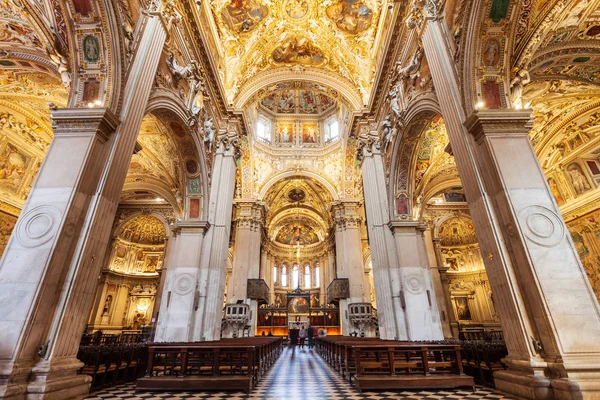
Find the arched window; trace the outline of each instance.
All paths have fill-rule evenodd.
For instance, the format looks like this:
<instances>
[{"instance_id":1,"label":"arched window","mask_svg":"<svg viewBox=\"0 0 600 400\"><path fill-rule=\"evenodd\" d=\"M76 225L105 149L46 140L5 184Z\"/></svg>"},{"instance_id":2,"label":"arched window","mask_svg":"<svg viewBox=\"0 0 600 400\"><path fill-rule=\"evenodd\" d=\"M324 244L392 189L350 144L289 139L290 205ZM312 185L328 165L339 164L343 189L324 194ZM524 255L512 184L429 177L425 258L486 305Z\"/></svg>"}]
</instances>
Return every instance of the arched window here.
<instances>
[{"instance_id":1,"label":"arched window","mask_svg":"<svg viewBox=\"0 0 600 400\"><path fill-rule=\"evenodd\" d=\"M273 283L276 284L278 283L278 266L274 266L273 269Z\"/></svg>"},{"instance_id":2,"label":"arched window","mask_svg":"<svg viewBox=\"0 0 600 400\"><path fill-rule=\"evenodd\" d=\"M307 264L304 268L304 287L307 289L311 288L311 275L310 266Z\"/></svg>"},{"instance_id":3,"label":"arched window","mask_svg":"<svg viewBox=\"0 0 600 400\"><path fill-rule=\"evenodd\" d=\"M318 263L316 263L315 266L315 287L320 287L320 268Z\"/></svg>"},{"instance_id":4,"label":"arched window","mask_svg":"<svg viewBox=\"0 0 600 400\"><path fill-rule=\"evenodd\" d=\"M287 268L285 264L282 266L281 275L281 286L286 288L288 280L287 272Z\"/></svg>"},{"instance_id":5,"label":"arched window","mask_svg":"<svg viewBox=\"0 0 600 400\"><path fill-rule=\"evenodd\" d=\"M292 270L292 289L296 289L299 288L300 280L300 276L298 264L294 264Z\"/></svg>"}]
</instances>

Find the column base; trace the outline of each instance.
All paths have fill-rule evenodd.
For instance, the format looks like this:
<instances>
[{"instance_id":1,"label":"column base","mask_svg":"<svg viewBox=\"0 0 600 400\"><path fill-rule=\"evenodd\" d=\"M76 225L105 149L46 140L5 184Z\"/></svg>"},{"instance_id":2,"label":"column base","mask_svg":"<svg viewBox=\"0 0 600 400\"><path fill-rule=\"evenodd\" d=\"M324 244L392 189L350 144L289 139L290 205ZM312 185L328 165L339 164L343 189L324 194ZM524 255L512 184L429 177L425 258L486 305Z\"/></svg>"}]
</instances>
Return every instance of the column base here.
<instances>
[{"instance_id":1,"label":"column base","mask_svg":"<svg viewBox=\"0 0 600 400\"><path fill-rule=\"evenodd\" d=\"M77 370L83 366L82 362L73 357L55 362L44 361L37 364L32 371L32 377L27 387L27 400L46 400L79 399L83 398L89 394L92 377L82 374L77 374Z\"/></svg>"},{"instance_id":2,"label":"column base","mask_svg":"<svg viewBox=\"0 0 600 400\"><path fill-rule=\"evenodd\" d=\"M29 375L31 371L31 364L23 365L16 364L12 362L0 363L0 399L5 399L18 400L26 398L27 387Z\"/></svg>"},{"instance_id":3,"label":"column base","mask_svg":"<svg viewBox=\"0 0 600 400\"><path fill-rule=\"evenodd\" d=\"M494 381L497 389L501 391L519 398L535 400L600 400L600 373L595 377L578 380L563 378L550 379L543 375L543 370L535 371L506 370L494 372Z\"/></svg>"}]
</instances>

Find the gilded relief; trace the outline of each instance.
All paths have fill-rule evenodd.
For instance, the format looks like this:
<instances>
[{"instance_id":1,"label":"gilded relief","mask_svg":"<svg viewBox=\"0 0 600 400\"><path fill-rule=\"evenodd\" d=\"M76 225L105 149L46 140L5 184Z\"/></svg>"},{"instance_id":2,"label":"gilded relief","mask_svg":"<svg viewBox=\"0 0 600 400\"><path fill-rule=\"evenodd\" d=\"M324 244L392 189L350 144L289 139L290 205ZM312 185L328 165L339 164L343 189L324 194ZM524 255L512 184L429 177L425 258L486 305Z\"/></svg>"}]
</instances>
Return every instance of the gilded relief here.
<instances>
[{"instance_id":1,"label":"gilded relief","mask_svg":"<svg viewBox=\"0 0 600 400\"><path fill-rule=\"evenodd\" d=\"M0 187L13 193L17 193L20 191L26 171L30 163L30 157L28 156L11 144L7 144L0 152Z\"/></svg>"},{"instance_id":2,"label":"gilded relief","mask_svg":"<svg viewBox=\"0 0 600 400\"><path fill-rule=\"evenodd\" d=\"M255 29L261 21L267 17L268 13L268 8L255 0L231 0L229 4L222 9L221 16L224 24L231 30L236 33L249 32Z\"/></svg>"},{"instance_id":3,"label":"gilded relief","mask_svg":"<svg viewBox=\"0 0 600 400\"><path fill-rule=\"evenodd\" d=\"M278 47L274 48L272 55L273 59L276 63L287 64L320 65L325 63L326 59L322 51L312 43L309 39L292 37L286 40Z\"/></svg>"},{"instance_id":4,"label":"gilded relief","mask_svg":"<svg viewBox=\"0 0 600 400\"><path fill-rule=\"evenodd\" d=\"M285 11L288 16L293 20L300 20L305 17L308 13L309 6L308 4L308 0L288 0L285 6Z\"/></svg>"},{"instance_id":5,"label":"gilded relief","mask_svg":"<svg viewBox=\"0 0 600 400\"><path fill-rule=\"evenodd\" d=\"M366 30L371 26L373 15L372 10L365 5L365 2L358 0L338 0L337 2L326 9L326 13L329 19L332 20L341 31L351 34L358 34Z\"/></svg>"},{"instance_id":6,"label":"gilded relief","mask_svg":"<svg viewBox=\"0 0 600 400\"><path fill-rule=\"evenodd\" d=\"M578 218L567 223L569 230L578 253L591 285L598 299L600 299L600 209L583 217Z\"/></svg>"},{"instance_id":7,"label":"gilded relief","mask_svg":"<svg viewBox=\"0 0 600 400\"><path fill-rule=\"evenodd\" d=\"M17 217L0 211L0 256L2 255L17 221Z\"/></svg>"}]
</instances>

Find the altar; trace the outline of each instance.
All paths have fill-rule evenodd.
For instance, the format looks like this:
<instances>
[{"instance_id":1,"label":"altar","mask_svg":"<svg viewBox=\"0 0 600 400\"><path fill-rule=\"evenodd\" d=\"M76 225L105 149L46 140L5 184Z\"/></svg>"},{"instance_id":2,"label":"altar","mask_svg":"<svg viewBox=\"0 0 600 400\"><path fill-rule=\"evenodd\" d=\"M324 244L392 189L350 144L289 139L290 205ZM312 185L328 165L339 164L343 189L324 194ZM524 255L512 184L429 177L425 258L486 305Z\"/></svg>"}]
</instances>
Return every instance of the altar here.
<instances>
[{"instance_id":1,"label":"altar","mask_svg":"<svg viewBox=\"0 0 600 400\"><path fill-rule=\"evenodd\" d=\"M318 329L327 329L329 334L340 334L340 329L339 308L333 304L320 304L318 300L318 296L309 291L296 290L285 293L285 301L281 297L274 304L261 306L258 310L258 314L256 335L267 335L282 336L287 337L290 330L305 327L310 323L314 327Z\"/></svg>"}]
</instances>

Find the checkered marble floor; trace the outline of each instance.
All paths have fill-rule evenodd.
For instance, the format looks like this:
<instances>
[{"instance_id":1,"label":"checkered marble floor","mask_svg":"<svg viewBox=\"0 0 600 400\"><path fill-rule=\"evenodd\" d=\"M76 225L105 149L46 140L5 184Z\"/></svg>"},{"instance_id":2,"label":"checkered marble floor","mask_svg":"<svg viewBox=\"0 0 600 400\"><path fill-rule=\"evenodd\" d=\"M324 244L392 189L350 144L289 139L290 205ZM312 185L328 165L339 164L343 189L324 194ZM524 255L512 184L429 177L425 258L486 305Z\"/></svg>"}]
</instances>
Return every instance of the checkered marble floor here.
<instances>
[{"instance_id":1,"label":"checkered marble floor","mask_svg":"<svg viewBox=\"0 0 600 400\"><path fill-rule=\"evenodd\" d=\"M141 393L135 393L135 384L122 385L103 391L92 393L87 399L92 400L143 399L150 400L167 399L246 400L250 399L261 400L337 400L348 399L352 400L433 399L510 399L487 388L478 387L474 393L470 390L410 391L398 391L366 392L360 393L352 388L342 377L311 350L295 348L286 348L279 359L266 376L250 394L239 392L186 392L164 393L155 392Z\"/></svg>"}]
</instances>

